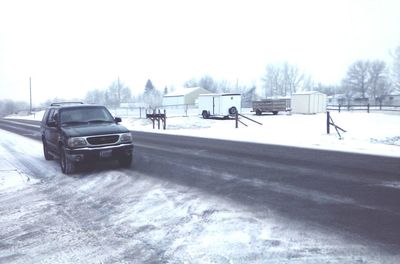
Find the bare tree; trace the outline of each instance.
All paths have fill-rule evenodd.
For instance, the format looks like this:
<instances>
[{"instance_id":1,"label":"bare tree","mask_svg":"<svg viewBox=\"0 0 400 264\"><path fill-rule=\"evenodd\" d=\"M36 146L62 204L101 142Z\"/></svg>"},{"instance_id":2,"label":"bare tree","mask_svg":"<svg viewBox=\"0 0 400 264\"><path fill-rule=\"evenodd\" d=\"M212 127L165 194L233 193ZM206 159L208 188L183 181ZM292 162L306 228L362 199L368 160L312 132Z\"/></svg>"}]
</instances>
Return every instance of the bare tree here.
<instances>
[{"instance_id":1,"label":"bare tree","mask_svg":"<svg viewBox=\"0 0 400 264\"><path fill-rule=\"evenodd\" d=\"M204 75L206 76L201 77L199 81L198 82L198 86L199 86L210 91L211 92L218 92L218 85L216 81L210 76L208 75Z\"/></svg>"},{"instance_id":2,"label":"bare tree","mask_svg":"<svg viewBox=\"0 0 400 264\"><path fill-rule=\"evenodd\" d=\"M193 78L185 82L183 86L186 88L190 88L197 87L199 86L198 81L195 79Z\"/></svg>"},{"instance_id":3,"label":"bare tree","mask_svg":"<svg viewBox=\"0 0 400 264\"><path fill-rule=\"evenodd\" d=\"M242 107L251 107L253 99L254 100L256 100L256 86L252 86L251 88L244 87L240 87L242 98Z\"/></svg>"},{"instance_id":4,"label":"bare tree","mask_svg":"<svg viewBox=\"0 0 400 264\"><path fill-rule=\"evenodd\" d=\"M29 104L25 102L18 102L7 99L3 100L0 100L0 117L6 116L12 114L14 114L22 110L29 110Z\"/></svg>"},{"instance_id":5,"label":"bare tree","mask_svg":"<svg viewBox=\"0 0 400 264\"><path fill-rule=\"evenodd\" d=\"M275 65L269 64L271 65L267 65L265 74L262 78L263 83L264 82L263 86L265 93L265 97L280 95L282 95L281 87L280 83L281 77L281 71L279 67Z\"/></svg>"},{"instance_id":6,"label":"bare tree","mask_svg":"<svg viewBox=\"0 0 400 264\"><path fill-rule=\"evenodd\" d=\"M284 63L282 67L283 77L282 84L283 82L284 91L285 95L296 93L301 84L303 80L304 76L296 65L291 65L286 62L287 63Z\"/></svg>"},{"instance_id":7,"label":"bare tree","mask_svg":"<svg viewBox=\"0 0 400 264\"><path fill-rule=\"evenodd\" d=\"M161 92L155 89L143 94L141 100L150 108L154 108L158 107L162 105L162 97L163 97Z\"/></svg>"},{"instance_id":8,"label":"bare tree","mask_svg":"<svg viewBox=\"0 0 400 264\"><path fill-rule=\"evenodd\" d=\"M118 77L118 80L114 81L108 88L105 94L105 101L106 105L113 106L119 106L123 102L129 102L131 99L131 92L129 88L121 81L120 81Z\"/></svg>"},{"instance_id":9,"label":"bare tree","mask_svg":"<svg viewBox=\"0 0 400 264\"><path fill-rule=\"evenodd\" d=\"M189 80L184 83L184 87L188 88L195 87L201 87L211 92L231 92L238 89L237 88L237 87L233 85L226 80L221 80L219 81L208 75L205 75L198 80L197 80L193 78Z\"/></svg>"},{"instance_id":10,"label":"bare tree","mask_svg":"<svg viewBox=\"0 0 400 264\"><path fill-rule=\"evenodd\" d=\"M317 85L316 84L312 77L308 75L303 75L302 88L303 91L311 91L315 90Z\"/></svg>"},{"instance_id":11,"label":"bare tree","mask_svg":"<svg viewBox=\"0 0 400 264\"><path fill-rule=\"evenodd\" d=\"M400 93L400 44L395 51L394 55L393 56L393 61L392 74L392 78L393 86L394 90L395 90Z\"/></svg>"},{"instance_id":12,"label":"bare tree","mask_svg":"<svg viewBox=\"0 0 400 264\"><path fill-rule=\"evenodd\" d=\"M95 90L91 90L86 93L85 100L88 104L89 103L95 104L93 103L101 104L105 104L105 92L104 90L96 89Z\"/></svg>"},{"instance_id":13,"label":"bare tree","mask_svg":"<svg viewBox=\"0 0 400 264\"><path fill-rule=\"evenodd\" d=\"M265 75L261 78L264 83L263 87L265 91L265 96L286 96L296 92L302 88L304 80L304 76L296 65L292 65L286 62L280 65L272 65L274 64L267 65Z\"/></svg>"},{"instance_id":14,"label":"bare tree","mask_svg":"<svg viewBox=\"0 0 400 264\"><path fill-rule=\"evenodd\" d=\"M350 98L357 96L357 92L362 98L366 98L369 85L369 74L370 62L368 61L359 60L354 63L350 66L348 70L345 78L343 79L342 84L345 88L347 97Z\"/></svg>"},{"instance_id":15,"label":"bare tree","mask_svg":"<svg viewBox=\"0 0 400 264\"><path fill-rule=\"evenodd\" d=\"M149 94L155 90L154 86L150 79L148 79L145 86L145 92L143 93L148 94Z\"/></svg>"},{"instance_id":16,"label":"bare tree","mask_svg":"<svg viewBox=\"0 0 400 264\"><path fill-rule=\"evenodd\" d=\"M369 89L369 95L374 99L380 102L382 102L384 96L388 95L391 91L391 87L387 77L388 75L387 67L385 62L380 60L375 60L370 63L368 71L369 79L368 83Z\"/></svg>"}]
</instances>

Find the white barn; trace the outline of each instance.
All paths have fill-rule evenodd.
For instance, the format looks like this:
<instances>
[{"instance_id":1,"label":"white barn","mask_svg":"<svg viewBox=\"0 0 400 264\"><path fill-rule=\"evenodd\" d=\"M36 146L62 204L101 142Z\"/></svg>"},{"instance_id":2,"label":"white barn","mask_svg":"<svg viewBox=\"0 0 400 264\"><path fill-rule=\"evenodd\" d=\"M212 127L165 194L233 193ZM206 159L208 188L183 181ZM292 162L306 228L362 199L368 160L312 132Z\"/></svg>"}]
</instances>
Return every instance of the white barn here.
<instances>
[{"instance_id":1,"label":"white barn","mask_svg":"<svg viewBox=\"0 0 400 264\"><path fill-rule=\"evenodd\" d=\"M174 91L163 96L163 106L167 106L188 105L194 105L200 94L203 94L210 93L209 91L201 87L194 87L192 88L182 88Z\"/></svg>"},{"instance_id":2,"label":"white barn","mask_svg":"<svg viewBox=\"0 0 400 264\"><path fill-rule=\"evenodd\" d=\"M316 91L309 91L307 92L301 92L292 94L291 99L291 105L292 113L310 114L321 113L326 112L327 104L327 95Z\"/></svg>"}]
</instances>

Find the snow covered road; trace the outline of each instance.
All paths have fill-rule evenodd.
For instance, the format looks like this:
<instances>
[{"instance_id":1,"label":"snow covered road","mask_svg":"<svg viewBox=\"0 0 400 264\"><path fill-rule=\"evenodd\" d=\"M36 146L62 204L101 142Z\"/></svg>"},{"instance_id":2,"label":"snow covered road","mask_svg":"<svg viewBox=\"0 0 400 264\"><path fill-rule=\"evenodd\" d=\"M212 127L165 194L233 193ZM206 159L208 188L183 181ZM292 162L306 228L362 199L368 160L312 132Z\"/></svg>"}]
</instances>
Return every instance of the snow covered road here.
<instances>
[{"instance_id":1,"label":"snow covered road","mask_svg":"<svg viewBox=\"0 0 400 264\"><path fill-rule=\"evenodd\" d=\"M216 151L211 153L201 149L192 153L182 148L177 152L171 146L167 151L155 143L138 144L136 164L132 170L118 168L117 163L99 164L90 168L84 168L74 176L61 175L57 161L44 161L40 142L8 132L0 129L0 263L329 263L399 263L400 255L389 246L380 246L359 234L346 236L337 223L329 227L314 222L315 218L306 218L305 214L321 214L318 205L329 207L333 205L338 214L344 213L338 206L358 209L361 189L356 189L355 197L347 197L346 187L343 195L319 191L301 184L296 188L284 181L278 184L276 177L288 178L283 173L292 169L275 159L267 163L253 160L253 164L240 168L240 156L233 156L228 159ZM299 200L310 208L298 208L305 211L302 222L274 209L272 205L279 203L289 204L281 210L294 210L293 206L300 205ZM368 174L365 181L372 185L381 183L386 192L398 193L398 187L390 185L393 181L376 181ZM239 164L222 172L222 168L208 164L201 164L207 156L215 162ZM317 173L305 165L300 173L313 178ZM257 176L257 170L272 169L272 175L265 175L265 180ZM339 170L331 174L337 180L347 174ZM385 210L391 212L398 208L394 205L388 204ZM357 177L349 177L350 183L361 184ZM177 165L179 156L183 157L184 164ZM253 171L248 175L244 172L251 167ZM180 144L170 143L178 149ZM365 205L373 207L373 201ZM135 134L139 142L141 135ZM244 178L237 178L242 173ZM291 201L288 197L297 198Z\"/></svg>"}]
</instances>

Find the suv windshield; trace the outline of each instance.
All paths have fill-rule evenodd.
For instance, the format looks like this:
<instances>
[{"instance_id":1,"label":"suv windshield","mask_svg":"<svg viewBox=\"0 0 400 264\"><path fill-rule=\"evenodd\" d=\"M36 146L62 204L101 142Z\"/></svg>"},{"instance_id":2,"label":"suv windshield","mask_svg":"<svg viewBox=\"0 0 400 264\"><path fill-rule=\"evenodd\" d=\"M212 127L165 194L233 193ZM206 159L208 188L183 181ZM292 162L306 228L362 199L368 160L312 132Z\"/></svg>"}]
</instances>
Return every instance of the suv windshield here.
<instances>
[{"instance_id":1,"label":"suv windshield","mask_svg":"<svg viewBox=\"0 0 400 264\"><path fill-rule=\"evenodd\" d=\"M59 114L60 114L60 121L61 125L72 125L76 124L97 123L101 123L105 122L107 123L114 122L113 118L106 108L102 107L80 107L78 108L68 108L62 109Z\"/></svg>"}]
</instances>

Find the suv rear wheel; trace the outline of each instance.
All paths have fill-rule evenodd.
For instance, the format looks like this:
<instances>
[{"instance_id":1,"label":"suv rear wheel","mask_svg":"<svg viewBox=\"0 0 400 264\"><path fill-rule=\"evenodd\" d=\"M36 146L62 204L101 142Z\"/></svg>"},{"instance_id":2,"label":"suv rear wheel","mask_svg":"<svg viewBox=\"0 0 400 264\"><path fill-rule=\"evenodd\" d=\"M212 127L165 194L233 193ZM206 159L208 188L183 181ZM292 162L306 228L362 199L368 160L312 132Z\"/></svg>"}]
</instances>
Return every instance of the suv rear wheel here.
<instances>
[{"instance_id":1,"label":"suv rear wheel","mask_svg":"<svg viewBox=\"0 0 400 264\"><path fill-rule=\"evenodd\" d=\"M62 145L60 148L60 165L61 169L64 174L70 174L74 173L75 169L75 165L74 162L73 162L67 158L66 154L65 149Z\"/></svg>"}]
</instances>

